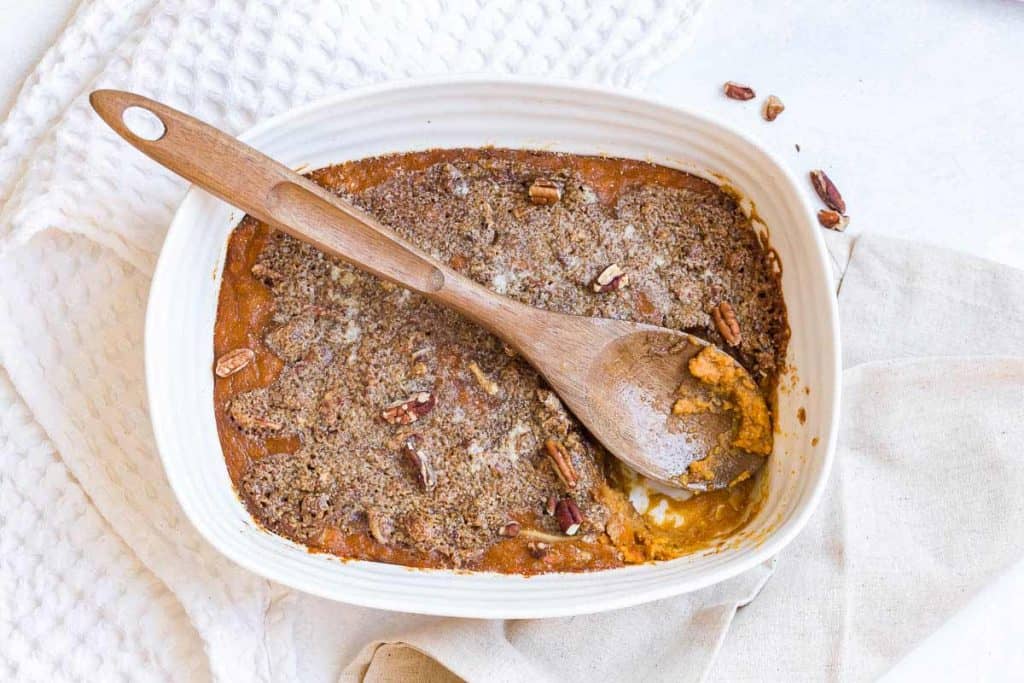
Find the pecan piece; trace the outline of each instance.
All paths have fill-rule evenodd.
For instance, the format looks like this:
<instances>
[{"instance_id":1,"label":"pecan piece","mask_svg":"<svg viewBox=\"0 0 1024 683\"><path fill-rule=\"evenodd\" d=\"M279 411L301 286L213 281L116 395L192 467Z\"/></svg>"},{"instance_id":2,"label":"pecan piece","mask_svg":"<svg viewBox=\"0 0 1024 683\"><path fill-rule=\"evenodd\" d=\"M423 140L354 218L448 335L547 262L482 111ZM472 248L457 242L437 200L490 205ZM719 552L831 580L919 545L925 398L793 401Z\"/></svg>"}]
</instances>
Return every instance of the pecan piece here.
<instances>
[{"instance_id":1,"label":"pecan piece","mask_svg":"<svg viewBox=\"0 0 1024 683\"><path fill-rule=\"evenodd\" d=\"M243 347L232 350L224 354L216 360L215 373L217 376L222 378L227 377L241 370L250 364L255 358L255 352L251 349Z\"/></svg>"},{"instance_id":2,"label":"pecan piece","mask_svg":"<svg viewBox=\"0 0 1024 683\"><path fill-rule=\"evenodd\" d=\"M541 559L546 556L551 547L550 543L535 541L527 543L527 550L534 559Z\"/></svg>"},{"instance_id":3,"label":"pecan piece","mask_svg":"<svg viewBox=\"0 0 1024 683\"><path fill-rule=\"evenodd\" d=\"M379 543L383 545L387 545L393 530L393 525L377 508L373 508L367 511L367 518L369 530L372 537Z\"/></svg>"},{"instance_id":4,"label":"pecan piece","mask_svg":"<svg viewBox=\"0 0 1024 683\"><path fill-rule=\"evenodd\" d=\"M756 96L754 90L748 86L731 81L724 83L723 89L726 96L731 99L744 101L752 99Z\"/></svg>"},{"instance_id":5,"label":"pecan piece","mask_svg":"<svg viewBox=\"0 0 1024 683\"><path fill-rule=\"evenodd\" d=\"M841 232L845 230L848 225L849 221L848 217L830 209L822 209L817 214L819 223L826 228Z\"/></svg>"},{"instance_id":6,"label":"pecan piece","mask_svg":"<svg viewBox=\"0 0 1024 683\"><path fill-rule=\"evenodd\" d=\"M546 452L551 462L558 477L567 488L571 489L575 488L578 482L578 476L572 464L570 456L564 445L560 442L552 439L547 439L544 444Z\"/></svg>"},{"instance_id":7,"label":"pecan piece","mask_svg":"<svg viewBox=\"0 0 1024 683\"><path fill-rule=\"evenodd\" d=\"M557 203L561 198L561 190L557 184L550 180L545 178L536 178L529 188L528 193L531 202L536 205L551 205Z\"/></svg>"},{"instance_id":8,"label":"pecan piece","mask_svg":"<svg viewBox=\"0 0 1024 683\"><path fill-rule=\"evenodd\" d=\"M501 536L512 538L518 535L520 531L520 523L513 521L509 521L499 529L498 533Z\"/></svg>"},{"instance_id":9,"label":"pecan piece","mask_svg":"<svg viewBox=\"0 0 1024 683\"><path fill-rule=\"evenodd\" d=\"M283 275L265 265L260 263L257 263L252 266L250 273L257 279L271 285L284 278Z\"/></svg>"},{"instance_id":10,"label":"pecan piece","mask_svg":"<svg viewBox=\"0 0 1024 683\"><path fill-rule=\"evenodd\" d=\"M424 490L429 491L436 486L436 476L429 457L420 447L421 440L418 435L413 434L408 436L402 446L402 453L406 460L412 467L415 473L417 480Z\"/></svg>"},{"instance_id":11,"label":"pecan piece","mask_svg":"<svg viewBox=\"0 0 1024 683\"><path fill-rule=\"evenodd\" d=\"M469 192L468 183L459 169L450 163L446 163L441 169L441 187L456 197L462 198L466 197Z\"/></svg>"},{"instance_id":12,"label":"pecan piece","mask_svg":"<svg viewBox=\"0 0 1024 683\"><path fill-rule=\"evenodd\" d=\"M430 412L435 407L435 399L431 393L423 391L415 394L406 399L397 401L386 406L382 413L383 419L390 424L396 424L407 425L415 422Z\"/></svg>"},{"instance_id":13,"label":"pecan piece","mask_svg":"<svg viewBox=\"0 0 1024 683\"><path fill-rule=\"evenodd\" d=\"M268 417L265 401L254 400L254 391L247 394L242 394L234 398L228 406L228 414L241 429L255 431L278 431L283 428L283 424Z\"/></svg>"},{"instance_id":14,"label":"pecan piece","mask_svg":"<svg viewBox=\"0 0 1024 683\"><path fill-rule=\"evenodd\" d=\"M537 389L536 394L538 399L545 408L550 412L557 415L564 414L565 410L563 405L557 395L552 391L544 389Z\"/></svg>"},{"instance_id":15,"label":"pecan piece","mask_svg":"<svg viewBox=\"0 0 1024 683\"><path fill-rule=\"evenodd\" d=\"M569 536L575 535L578 531L583 520L582 514L575 502L570 498L564 498L558 501L555 514L556 519L562 532Z\"/></svg>"},{"instance_id":16,"label":"pecan piece","mask_svg":"<svg viewBox=\"0 0 1024 683\"><path fill-rule=\"evenodd\" d=\"M410 513L403 516L400 520L401 529L414 541L421 544L427 544L437 548L443 537L443 531L429 513Z\"/></svg>"},{"instance_id":17,"label":"pecan piece","mask_svg":"<svg viewBox=\"0 0 1024 683\"><path fill-rule=\"evenodd\" d=\"M766 100L763 106L762 113L764 119L769 122L773 121L785 110L785 106L781 100L781 99L774 95L770 95Z\"/></svg>"},{"instance_id":18,"label":"pecan piece","mask_svg":"<svg viewBox=\"0 0 1024 683\"><path fill-rule=\"evenodd\" d=\"M293 363L299 360L308 352L316 337L316 311L310 310L292 318L268 333L265 337L265 343L278 357L289 363Z\"/></svg>"},{"instance_id":19,"label":"pecan piece","mask_svg":"<svg viewBox=\"0 0 1024 683\"><path fill-rule=\"evenodd\" d=\"M467 365L479 385L488 395L495 396L499 391L499 385L484 373L476 362L471 362Z\"/></svg>"},{"instance_id":20,"label":"pecan piece","mask_svg":"<svg viewBox=\"0 0 1024 683\"><path fill-rule=\"evenodd\" d=\"M494 216L494 210L492 206L488 201L483 204L483 209L482 223L484 227L489 229L494 227L495 223Z\"/></svg>"},{"instance_id":21,"label":"pecan piece","mask_svg":"<svg viewBox=\"0 0 1024 683\"><path fill-rule=\"evenodd\" d=\"M317 410L318 417L322 423L329 426L335 424L341 416L341 408L343 407L345 396L342 390L338 389L334 389L324 393L320 400Z\"/></svg>"},{"instance_id":22,"label":"pecan piece","mask_svg":"<svg viewBox=\"0 0 1024 683\"><path fill-rule=\"evenodd\" d=\"M823 170L815 170L810 172L810 178L815 191L821 200L830 208L842 214L846 214L846 205L839 191L831 180Z\"/></svg>"},{"instance_id":23,"label":"pecan piece","mask_svg":"<svg viewBox=\"0 0 1024 683\"><path fill-rule=\"evenodd\" d=\"M594 291L600 293L616 291L625 287L629 284L628 276L618 265L613 263L603 270L596 278L592 286Z\"/></svg>"},{"instance_id":24,"label":"pecan piece","mask_svg":"<svg viewBox=\"0 0 1024 683\"><path fill-rule=\"evenodd\" d=\"M544 509L544 513L549 516L554 516L558 501L558 496L555 494L551 494L548 498L545 503Z\"/></svg>"},{"instance_id":25,"label":"pecan piece","mask_svg":"<svg viewBox=\"0 0 1024 683\"><path fill-rule=\"evenodd\" d=\"M717 329L726 342L731 346L737 346L741 341L741 334L739 325L734 311L729 303L723 301L716 306L712 311L712 317Z\"/></svg>"},{"instance_id":26,"label":"pecan piece","mask_svg":"<svg viewBox=\"0 0 1024 683\"><path fill-rule=\"evenodd\" d=\"M237 411L232 411L231 416L240 427L247 430L255 430L278 431L284 428L282 424L273 420Z\"/></svg>"}]
</instances>

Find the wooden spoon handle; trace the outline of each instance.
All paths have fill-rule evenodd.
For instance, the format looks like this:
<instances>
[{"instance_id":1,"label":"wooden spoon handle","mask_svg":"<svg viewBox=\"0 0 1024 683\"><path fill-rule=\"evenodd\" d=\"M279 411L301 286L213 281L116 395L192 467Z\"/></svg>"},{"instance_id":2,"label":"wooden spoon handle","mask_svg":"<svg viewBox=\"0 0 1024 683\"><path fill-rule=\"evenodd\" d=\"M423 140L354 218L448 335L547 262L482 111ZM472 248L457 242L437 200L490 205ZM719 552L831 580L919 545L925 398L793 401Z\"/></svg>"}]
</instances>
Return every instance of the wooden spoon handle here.
<instances>
[{"instance_id":1,"label":"wooden spoon handle","mask_svg":"<svg viewBox=\"0 0 1024 683\"><path fill-rule=\"evenodd\" d=\"M90 94L90 103L103 120L133 146L172 171L252 216L375 275L428 295L437 293L443 288L447 277L461 278L357 208L295 172L225 133L175 109L136 94L113 90L98 90ZM157 116L166 132L152 140L138 136L124 123L124 111L135 106Z\"/></svg>"}]
</instances>

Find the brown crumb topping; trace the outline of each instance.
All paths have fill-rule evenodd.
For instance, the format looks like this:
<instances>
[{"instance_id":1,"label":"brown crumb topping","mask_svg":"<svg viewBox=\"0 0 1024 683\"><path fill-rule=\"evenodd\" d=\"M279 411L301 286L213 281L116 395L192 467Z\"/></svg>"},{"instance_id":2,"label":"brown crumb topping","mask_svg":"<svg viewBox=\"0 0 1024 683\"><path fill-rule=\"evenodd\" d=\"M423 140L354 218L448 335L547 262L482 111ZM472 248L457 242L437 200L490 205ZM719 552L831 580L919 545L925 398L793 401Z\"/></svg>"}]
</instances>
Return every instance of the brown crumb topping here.
<instances>
[{"instance_id":1,"label":"brown crumb topping","mask_svg":"<svg viewBox=\"0 0 1024 683\"><path fill-rule=\"evenodd\" d=\"M636 561L653 555L643 550L646 528L605 474L606 456L529 366L507 351L497 339L456 315L402 288L382 282L247 218L242 225L251 234L268 234L246 274L269 292L266 325L246 332L255 336L257 361L247 372L266 367L268 353L281 370L260 382L245 384L247 370L222 380L238 387L222 404L232 428L270 452L244 458L235 481L254 518L276 532L317 548L356 536L433 566L478 567L498 543L512 544L541 571ZM613 182L575 158L549 154L466 150L424 167L401 164L402 155L324 169L313 177L365 209L407 239L486 287L525 303L566 313L636 320L684 330L725 345L713 316L719 303L728 300L743 336L728 350L759 382L754 394L771 391L783 361L788 333L775 262L732 197L706 182L691 178L677 185ZM537 178L559 189L557 201L537 203ZM234 320L222 294L217 333ZM572 544L553 543L545 534L563 538L572 529ZM551 500L560 505L560 514L544 514ZM360 172L367 187L350 190ZM274 452L275 439L292 446Z\"/></svg>"}]
</instances>

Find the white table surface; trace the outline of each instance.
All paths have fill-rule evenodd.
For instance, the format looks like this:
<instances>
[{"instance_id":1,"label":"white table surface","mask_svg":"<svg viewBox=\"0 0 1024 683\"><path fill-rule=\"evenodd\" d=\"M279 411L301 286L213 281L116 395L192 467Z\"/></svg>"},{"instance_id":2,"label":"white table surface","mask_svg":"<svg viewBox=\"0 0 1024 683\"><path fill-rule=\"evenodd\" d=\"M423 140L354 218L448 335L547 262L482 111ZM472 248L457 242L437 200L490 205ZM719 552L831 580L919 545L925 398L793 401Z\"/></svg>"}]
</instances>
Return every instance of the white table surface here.
<instances>
[{"instance_id":1,"label":"white table surface","mask_svg":"<svg viewBox=\"0 0 1024 683\"><path fill-rule=\"evenodd\" d=\"M1024 3L1007 0L885 0L818 3L752 0L717 0L705 11L695 43L678 62L656 73L647 91L666 100L703 110L752 134L798 172L824 167L843 192L851 218L850 233L873 232L946 246L1024 268L1024 218L1019 207L1024 196ZM1024 609L1024 565L1019 565L903 661L892 674L900 679L1007 676L1021 665L1018 654L1019 613ZM0 0L0 112L6 114L23 80L74 11L76 0ZM720 87L725 79L748 83L762 95L777 94L788 109L773 124L761 121L757 101L742 104L723 98Z\"/></svg>"}]
</instances>

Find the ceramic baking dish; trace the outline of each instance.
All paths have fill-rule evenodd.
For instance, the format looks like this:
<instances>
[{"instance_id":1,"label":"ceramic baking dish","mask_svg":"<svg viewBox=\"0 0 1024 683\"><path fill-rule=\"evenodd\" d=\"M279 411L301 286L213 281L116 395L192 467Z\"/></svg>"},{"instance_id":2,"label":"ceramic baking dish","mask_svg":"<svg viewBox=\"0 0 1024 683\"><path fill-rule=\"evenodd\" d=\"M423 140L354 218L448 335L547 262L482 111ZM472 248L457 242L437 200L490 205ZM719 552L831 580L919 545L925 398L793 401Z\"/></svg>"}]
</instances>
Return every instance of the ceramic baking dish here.
<instances>
[{"instance_id":1,"label":"ceramic baking dish","mask_svg":"<svg viewBox=\"0 0 1024 683\"><path fill-rule=\"evenodd\" d=\"M223 459L213 413L213 327L228 236L241 212L195 188L188 192L170 227L152 283L146 322L146 368L150 408L157 444L170 482L186 515L210 543L237 563L272 580L322 597L376 608L452 616L506 618L560 616L609 610L695 590L735 576L778 553L805 525L824 489L834 449L840 386L837 312L824 245L802 189L786 169L752 140L697 113L610 90L549 82L497 79L449 79L395 84L353 91L272 118L239 137L293 168L309 169L388 152L491 145L644 159L694 173L734 187L764 223L783 266L782 281L792 332L787 361L793 372L782 380L774 454L769 461L767 500L752 523L723 549L663 562L581 574L550 574L528 578L487 573L413 569L368 561L346 561L316 553L257 527L235 494ZM804 424L796 418L800 407L807 411Z\"/></svg>"}]
</instances>

